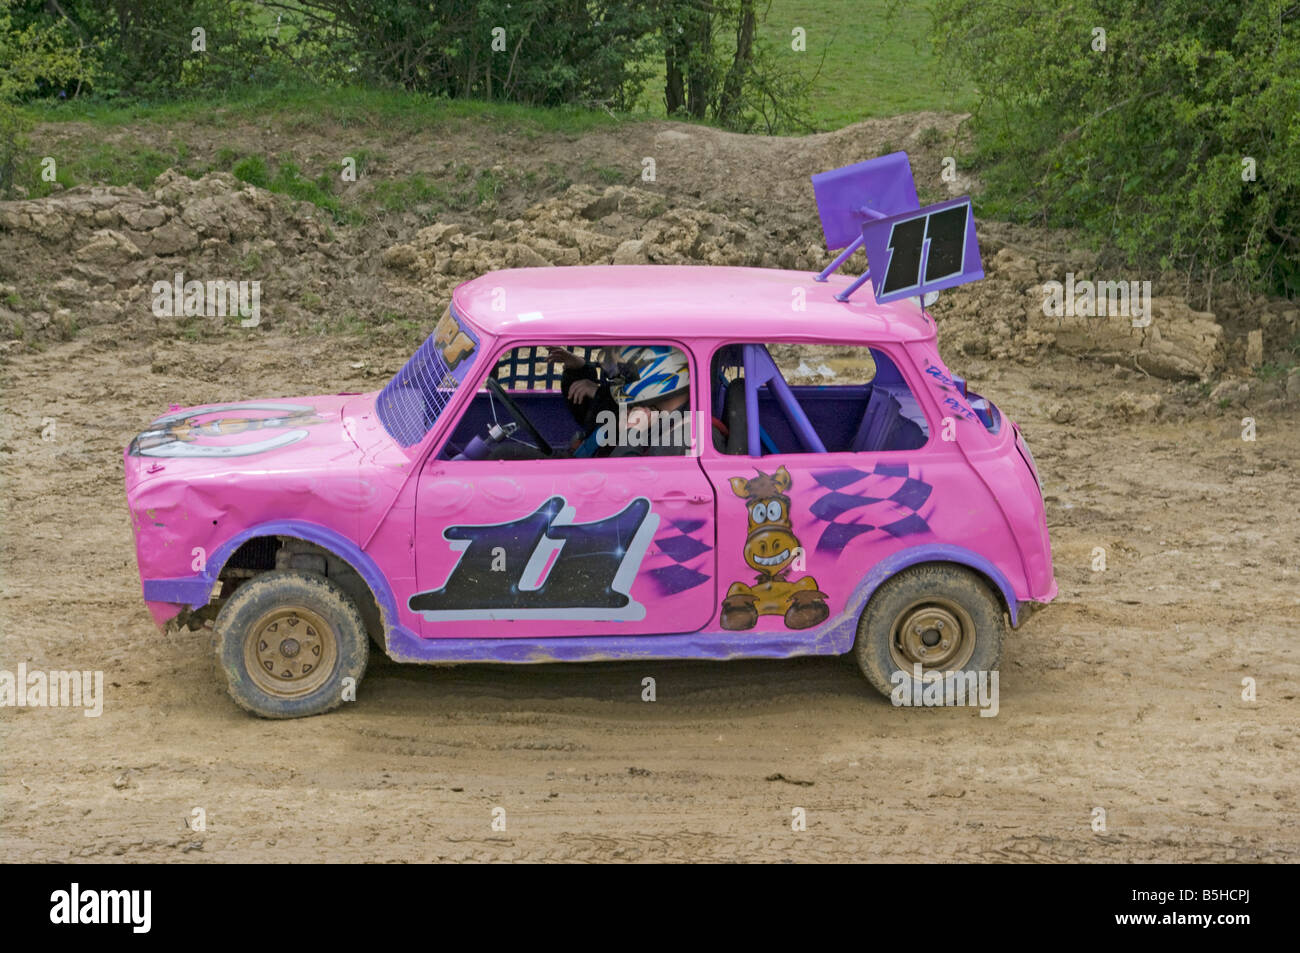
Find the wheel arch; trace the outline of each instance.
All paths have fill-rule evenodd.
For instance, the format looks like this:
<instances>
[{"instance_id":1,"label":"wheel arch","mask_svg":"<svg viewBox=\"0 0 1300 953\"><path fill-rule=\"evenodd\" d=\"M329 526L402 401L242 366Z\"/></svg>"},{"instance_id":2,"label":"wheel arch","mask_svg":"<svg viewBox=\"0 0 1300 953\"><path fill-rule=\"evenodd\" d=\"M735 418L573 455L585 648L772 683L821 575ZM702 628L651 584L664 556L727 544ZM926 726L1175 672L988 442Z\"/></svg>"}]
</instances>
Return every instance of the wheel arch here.
<instances>
[{"instance_id":1,"label":"wheel arch","mask_svg":"<svg viewBox=\"0 0 1300 953\"><path fill-rule=\"evenodd\" d=\"M862 584L858 615L865 611L873 595L887 580L906 569L925 564L952 564L971 570L980 576L998 596L1014 628L1018 620L1018 601L1010 581L994 563L978 553L960 546L936 544L913 547L893 554L874 566Z\"/></svg>"},{"instance_id":2,"label":"wheel arch","mask_svg":"<svg viewBox=\"0 0 1300 953\"><path fill-rule=\"evenodd\" d=\"M276 569L275 559L285 540L303 543L344 564L360 581L375 610L373 621L378 624L377 641L384 641L386 633L397 618L395 598L379 565L353 541L340 533L327 527L303 521L286 520L261 524L247 528L226 541L209 557L203 574L210 588L217 582L228 578L230 569L241 568L268 571ZM248 561L259 561L264 564L248 567L231 566L237 555L250 557ZM265 565L266 550L261 548L268 539L276 543L270 550L271 565ZM359 604L358 608L368 623L372 622L365 606ZM343 586L354 598L358 593L351 587Z\"/></svg>"}]
</instances>

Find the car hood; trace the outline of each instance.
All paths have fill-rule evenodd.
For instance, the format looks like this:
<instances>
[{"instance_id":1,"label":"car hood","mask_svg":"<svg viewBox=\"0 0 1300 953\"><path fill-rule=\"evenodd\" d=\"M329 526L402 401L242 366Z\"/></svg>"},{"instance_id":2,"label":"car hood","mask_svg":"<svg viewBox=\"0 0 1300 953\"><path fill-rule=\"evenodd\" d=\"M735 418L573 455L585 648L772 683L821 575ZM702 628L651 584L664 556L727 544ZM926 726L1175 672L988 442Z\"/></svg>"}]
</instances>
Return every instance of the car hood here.
<instances>
[{"instance_id":1,"label":"car hood","mask_svg":"<svg viewBox=\"0 0 1300 953\"><path fill-rule=\"evenodd\" d=\"M171 410L158 418L132 440L125 453L128 486L165 475L173 478L194 479L220 472L255 471L259 473L331 469L360 463L362 454L354 435L355 425L343 412L356 395L327 395L211 404Z\"/></svg>"}]
</instances>

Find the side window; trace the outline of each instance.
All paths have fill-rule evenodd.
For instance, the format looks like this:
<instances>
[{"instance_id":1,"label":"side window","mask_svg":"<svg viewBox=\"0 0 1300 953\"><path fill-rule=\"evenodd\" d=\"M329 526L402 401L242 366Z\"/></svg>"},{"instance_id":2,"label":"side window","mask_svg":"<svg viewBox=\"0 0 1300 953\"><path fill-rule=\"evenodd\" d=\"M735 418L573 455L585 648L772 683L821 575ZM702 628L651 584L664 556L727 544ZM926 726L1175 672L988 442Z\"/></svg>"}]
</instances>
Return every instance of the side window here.
<instances>
[{"instance_id":1,"label":"side window","mask_svg":"<svg viewBox=\"0 0 1300 953\"><path fill-rule=\"evenodd\" d=\"M712 412L722 423L726 437L714 440L715 449L728 454L748 454L755 429L762 454L834 452L885 452L909 450L923 446L929 438L929 428L923 412L892 359L883 350L863 345L765 344L754 342L726 345L715 354L710 371ZM757 387L757 429L751 425L746 391L747 374Z\"/></svg>"},{"instance_id":2,"label":"side window","mask_svg":"<svg viewBox=\"0 0 1300 953\"><path fill-rule=\"evenodd\" d=\"M689 362L683 350L672 345L639 343L596 345L568 344L520 344L499 353L491 371L462 414L440 456L445 459L543 459L645 455L683 455L692 451L691 390Z\"/></svg>"}]
</instances>

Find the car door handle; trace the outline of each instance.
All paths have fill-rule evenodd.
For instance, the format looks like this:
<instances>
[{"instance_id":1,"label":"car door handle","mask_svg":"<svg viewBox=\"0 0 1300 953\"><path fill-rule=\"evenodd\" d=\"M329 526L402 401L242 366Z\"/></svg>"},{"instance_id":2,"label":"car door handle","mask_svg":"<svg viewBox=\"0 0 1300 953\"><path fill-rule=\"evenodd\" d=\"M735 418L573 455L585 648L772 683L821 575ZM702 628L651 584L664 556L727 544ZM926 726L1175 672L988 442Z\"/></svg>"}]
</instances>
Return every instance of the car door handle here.
<instances>
[{"instance_id":1,"label":"car door handle","mask_svg":"<svg viewBox=\"0 0 1300 953\"><path fill-rule=\"evenodd\" d=\"M708 495L692 494L688 494L683 491L669 491L661 495L651 498L656 502L685 502L693 504L700 504L712 502L712 497Z\"/></svg>"}]
</instances>

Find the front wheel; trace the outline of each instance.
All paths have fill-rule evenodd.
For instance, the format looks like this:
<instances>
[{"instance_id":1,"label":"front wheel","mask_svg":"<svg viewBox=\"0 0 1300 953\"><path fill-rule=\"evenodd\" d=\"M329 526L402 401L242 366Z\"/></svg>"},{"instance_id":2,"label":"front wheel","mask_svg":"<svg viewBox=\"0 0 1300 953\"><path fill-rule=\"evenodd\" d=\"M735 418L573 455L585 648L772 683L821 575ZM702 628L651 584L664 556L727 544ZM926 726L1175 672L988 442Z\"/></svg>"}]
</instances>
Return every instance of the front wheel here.
<instances>
[{"instance_id":1,"label":"front wheel","mask_svg":"<svg viewBox=\"0 0 1300 953\"><path fill-rule=\"evenodd\" d=\"M337 708L349 687L354 691L365 673L370 648L365 625L352 599L335 583L320 575L293 571L273 571L256 577L239 587L222 608L215 623L217 657L228 680L229 695L243 708L265 718L293 718L323 713Z\"/></svg>"},{"instance_id":2,"label":"front wheel","mask_svg":"<svg viewBox=\"0 0 1300 953\"><path fill-rule=\"evenodd\" d=\"M861 671L877 690L889 697L902 680L902 672L912 679L919 664L923 679L931 673L997 671L1006 625L1000 600L976 572L954 564L926 564L905 569L877 588L860 620L853 651Z\"/></svg>"}]
</instances>

